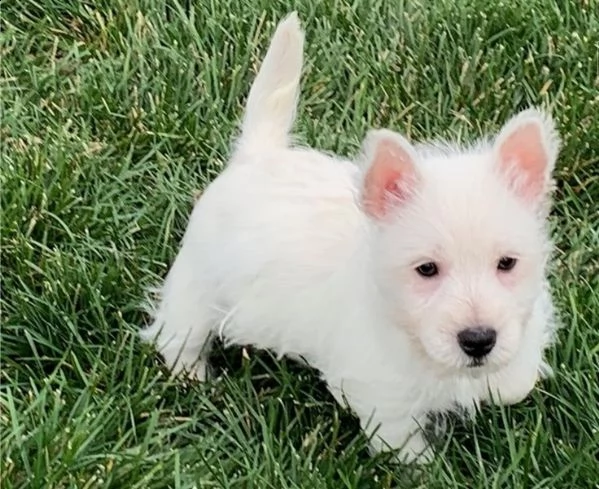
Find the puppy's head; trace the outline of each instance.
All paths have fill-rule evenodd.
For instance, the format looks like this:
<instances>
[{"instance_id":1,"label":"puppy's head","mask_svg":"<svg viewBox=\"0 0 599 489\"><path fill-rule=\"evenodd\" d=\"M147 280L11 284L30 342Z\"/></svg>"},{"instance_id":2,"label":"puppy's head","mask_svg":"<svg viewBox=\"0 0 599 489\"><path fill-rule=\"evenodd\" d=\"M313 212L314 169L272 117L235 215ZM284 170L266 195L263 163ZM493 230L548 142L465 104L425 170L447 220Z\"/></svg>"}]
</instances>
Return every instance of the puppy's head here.
<instances>
[{"instance_id":1,"label":"puppy's head","mask_svg":"<svg viewBox=\"0 0 599 489\"><path fill-rule=\"evenodd\" d=\"M366 139L364 150L366 164L363 185L362 206L373 223L372 246L375 280L390 314L397 318L397 326L407 330L419 349L436 364L449 370L475 367L498 368L509 362L517 352L535 303L543 288L546 262L551 248L545 225L552 183L551 175L557 157L559 141L552 120L536 110L528 110L518 115L506 124L492 144L464 151L453 148L415 147L402 137L387 130L372 131Z\"/></svg>"}]
</instances>

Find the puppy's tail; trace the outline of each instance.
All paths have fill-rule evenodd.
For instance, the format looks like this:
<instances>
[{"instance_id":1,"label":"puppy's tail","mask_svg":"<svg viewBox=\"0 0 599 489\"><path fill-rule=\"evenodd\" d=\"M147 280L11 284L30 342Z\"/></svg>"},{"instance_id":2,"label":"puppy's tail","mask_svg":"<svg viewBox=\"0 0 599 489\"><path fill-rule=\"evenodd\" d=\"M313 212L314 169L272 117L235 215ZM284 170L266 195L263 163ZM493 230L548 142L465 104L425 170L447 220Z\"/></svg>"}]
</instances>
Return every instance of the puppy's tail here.
<instances>
[{"instance_id":1,"label":"puppy's tail","mask_svg":"<svg viewBox=\"0 0 599 489\"><path fill-rule=\"evenodd\" d=\"M279 23L257 76L250 90L245 110L239 147L244 150L259 150L267 148L287 147L288 139L295 117L303 59L303 49L304 37L297 14L293 12Z\"/></svg>"}]
</instances>

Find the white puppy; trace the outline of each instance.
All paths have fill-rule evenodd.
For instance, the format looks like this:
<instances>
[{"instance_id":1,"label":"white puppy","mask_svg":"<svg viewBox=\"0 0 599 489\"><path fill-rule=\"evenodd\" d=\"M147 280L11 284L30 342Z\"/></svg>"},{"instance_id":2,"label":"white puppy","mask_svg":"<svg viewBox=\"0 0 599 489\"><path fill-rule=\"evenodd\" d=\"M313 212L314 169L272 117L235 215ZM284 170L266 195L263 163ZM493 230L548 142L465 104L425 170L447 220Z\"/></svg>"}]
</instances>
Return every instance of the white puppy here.
<instances>
[{"instance_id":1,"label":"white puppy","mask_svg":"<svg viewBox=\"0 0 599 489\"><path fill-rule=\"evenodd\" d=\"M155 341L168 366L204 380L211 338L218 334L229 344L247 344L304 360L319 371L338 400L349 404L372 439L373 449L397 448L403 460L428 460L432 453L419 429L431 412L474 408L483 399L511 403L522 400L548 368L541 357L553 334L555 322L544 269L551 249L546 225L552 174L558 151L558 137L551 119L534 109L522 112L507 123L493 141L465 149L446 144L414 145L390 130L373 130L367 135L358 164L289 144L289 133L294 120L302 67L303 35L295 12L280 23L248 97L241 135L226 170L208 187L193 210L181 249L165 281L152 325L141 333L144 340Z\"/></svg>"}]
</instances>

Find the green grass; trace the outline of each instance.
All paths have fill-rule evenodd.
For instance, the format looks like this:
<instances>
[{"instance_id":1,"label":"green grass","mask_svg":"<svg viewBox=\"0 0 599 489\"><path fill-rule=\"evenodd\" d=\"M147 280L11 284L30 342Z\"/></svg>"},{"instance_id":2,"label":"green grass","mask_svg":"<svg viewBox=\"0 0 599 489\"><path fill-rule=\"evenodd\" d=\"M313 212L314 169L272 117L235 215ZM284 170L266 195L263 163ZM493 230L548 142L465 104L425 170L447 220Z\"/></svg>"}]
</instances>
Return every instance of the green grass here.
<instances>
[{"instance_id":1,"label":"green grass","mask_svg":"<svg viewBox=\"0 0 599 489\"><path fill-rule=\"evenodd\" d=\"M145 288L165 273L184 230L194 193L217 175L227 157L250 82L277 20L295 6L278 0L194 1L180 5L168 0L26 0L1 4L1 99L2 299L0 420L2 429L0 485L4 488L350 488L599 488L599 212L599 8L594 0L483 0L306 2L298 9L307 31L307 65L298 126L299 139L319 148L354 154L368 126L388 126L418 138L441 136L467 141L496 128L515 111L531 103L551 107L565 141L557 173L558 186L553 216L557 249L551 279L564 327L548 357L557 374L522 404L508 409L486 407L475 425L451 420L448 432L439 439L436 462L419 472L391 465L385 457L369 458L355 419L335 404L313 372L253 351L246 360L239 349L215 352L214 362L223 374L213 383L203 386L167 380L154 353L137 341L135 331L146 319L139 307Z\"/></svg>"}]
</instances>

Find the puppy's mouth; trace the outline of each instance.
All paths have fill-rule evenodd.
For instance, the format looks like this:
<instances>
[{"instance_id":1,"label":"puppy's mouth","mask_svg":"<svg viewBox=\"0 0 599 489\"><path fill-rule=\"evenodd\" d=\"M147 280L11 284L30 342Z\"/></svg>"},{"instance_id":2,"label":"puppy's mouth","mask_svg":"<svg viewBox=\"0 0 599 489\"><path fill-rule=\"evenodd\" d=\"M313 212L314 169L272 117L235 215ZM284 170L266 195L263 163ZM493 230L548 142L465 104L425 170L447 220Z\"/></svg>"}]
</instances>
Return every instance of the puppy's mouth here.
<instances>
[{"instance_id":1,"label":"puppy's mouth","mask_svg":"<svg viewBox=\"0 0 599 489\"><path fill-rule=\"evenodd\" d=\"M474 358L469 361L467 365L468 368L480 368L484 366L487 362L486 361L486 357L483 357L479 358Z\"/></svg>"},{"instance_id":2,"label":"puppy's mouth","mask_svg":"<svg viewBox=\"0 0 599 489\"><path fill-rule=\"evenodd\" d=\"M466 369L472 376L478 377L482 375L488 375L498 371L501 367L489 358L488 354L487 356L482 357L469 359L466 364Z\"/></svg>"}]
</instances>

